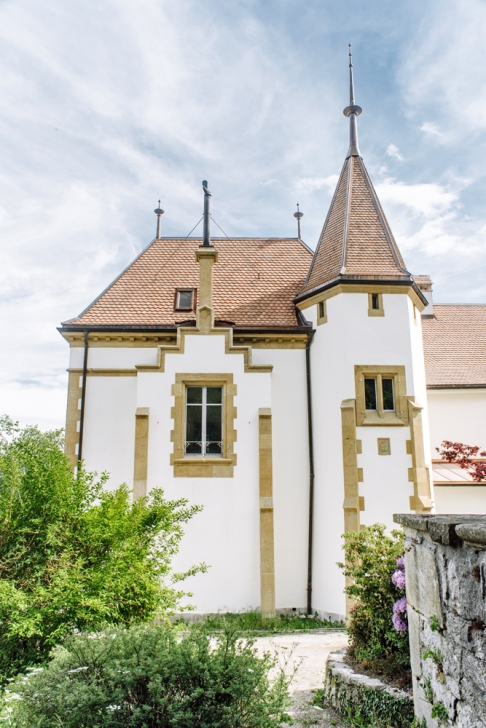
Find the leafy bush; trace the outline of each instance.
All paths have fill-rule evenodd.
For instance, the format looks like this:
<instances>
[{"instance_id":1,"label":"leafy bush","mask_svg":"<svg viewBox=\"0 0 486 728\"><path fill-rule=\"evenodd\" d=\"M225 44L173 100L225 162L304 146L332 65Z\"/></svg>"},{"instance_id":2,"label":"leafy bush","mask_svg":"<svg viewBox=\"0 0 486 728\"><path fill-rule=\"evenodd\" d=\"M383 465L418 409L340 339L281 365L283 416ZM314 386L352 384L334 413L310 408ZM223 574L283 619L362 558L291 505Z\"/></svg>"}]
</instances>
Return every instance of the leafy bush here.
<instances>
[{"instance_id":1,"label":"leafy bush","mask_svg":"<svg viewBox=\"0 0 486 728\"><path fill-rule=\"evenodd\" d=\"M346 540L344 547L346 563L339 565L352 582L346 588L346 593L357 600L352 608L348 625L351 647L350 653L360 662L371 661L376 669L391 673L410 666L408 634L393 627L392 618L394 604L402 597L402 591L391 580L398 559L403 553L403 535L401 531L392 531L390 535L385 534L385 526L380 523L364 527L359 533L351 532L344 535Z\"/></svg>"},{"instance_id":2,"label":"leafy bush","mask_svg":"<svg viewBox=\"0 0 486 728\"><path fill-rule=\"evenodd\" d=\"M227 628L217 639L211 638L204 626L200 625L181 635L174 627L164 626L136 626L129 629L107 631L97 635L79 635L68 638L64 647L55 648L53 658L46 668L17 679L9 688L6 694L2 716L9 728L121 728L203 728L272 728L280 725L288 702L287 681L281 669L272 683L267 674L276 661L268 654L258 659L251 640L240 640L235 632Z\"/></svg>"},{"instance_id":3,"label":"leafy bush","mask_svg":"<svg viewBox=\"0 0 486 728\"><path fill-rule=\"evenodd\" d=\"M131 503L131 494L125 485L110 491L103 488L107 476L98 479L81 469L77 478L63 450L61 431L41 432L35 426L20 430L6 417L0 419L0 680L13 675L27 666L38 664L46 659L52 647L74 630L97 630L108 624L128 624L149 619L155 614L174 609L183 595L172 583L185 576L170 574L170 564L183 533L182 526L198 511L198 507L188 507L185 500L167 501L160 490L153 490L150 497Z\"/></svg>"}]
</instances>

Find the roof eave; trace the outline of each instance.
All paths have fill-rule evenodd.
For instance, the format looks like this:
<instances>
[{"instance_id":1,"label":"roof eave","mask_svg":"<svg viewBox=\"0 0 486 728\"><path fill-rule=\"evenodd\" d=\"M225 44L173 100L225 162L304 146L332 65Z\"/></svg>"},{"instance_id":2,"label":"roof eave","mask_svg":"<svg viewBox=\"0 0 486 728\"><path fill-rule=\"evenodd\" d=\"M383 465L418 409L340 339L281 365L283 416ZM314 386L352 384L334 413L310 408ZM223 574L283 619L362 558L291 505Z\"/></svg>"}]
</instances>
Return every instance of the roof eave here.
<instances>
[{"instance_id":1,"label":"roof eave","mask_svg":"<svg viewBox=\"0 0 486 728\"><path fill-rule=\"evenodd\" d=\"M392 277L374 276L369 274L355 275L343 274L321 285L315 287L299 295L294 299L294 303L297 304L315 295L342 283L353 284L353 283L360 284L367 283L375 285L409 285L417 295L422 303L427 306L429 302L409 275L397 276Z\"/></svg>"}]
</instances>

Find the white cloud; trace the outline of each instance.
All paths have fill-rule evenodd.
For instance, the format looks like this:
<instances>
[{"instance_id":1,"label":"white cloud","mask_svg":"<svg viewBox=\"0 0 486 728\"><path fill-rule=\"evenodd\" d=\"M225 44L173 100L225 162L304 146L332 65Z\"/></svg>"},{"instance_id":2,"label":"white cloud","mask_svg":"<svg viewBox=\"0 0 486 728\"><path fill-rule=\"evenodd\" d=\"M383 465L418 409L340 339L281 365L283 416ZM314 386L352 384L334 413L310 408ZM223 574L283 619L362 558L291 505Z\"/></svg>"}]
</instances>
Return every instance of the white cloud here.
<instances>
[{"instance_id":1,"label":"white cloud","mask_svg":"<svg viewBox=\"0 0 486 728\"><path fill-rule=\"evenodd\" d=\"M400 161L404 161L404 158L397 146L393 144L389 144L386 151L387 155Z\"/></svg>"},{"instance_id":2,"label":"white cloud","mask_svg":"<svg viewBox=\"0 0 486 728\"><path fill-rule=\"evenodd\" d=\"M295 185L296 191L301 191L305 193L312 193L321 189L326 188L334 191L339 178L339 175L331 175L326 177L303 177L298 179Z\"/></svg>"},{"instance_id":3,"label":"white cloud","mask_svg":"<svg viewBox=\"0 0 486 728\"><path fill-rule=\"evenodd\" d=\"M445 213L459 198L458 192L449 190L443 186L435 183L421 184L407 184L390 179L376 185L378 196L383 203L389 203L407 208L407 213L415 217L422 216L428 218Z\"/></svg>"},{"instance_id":4,"label":"white cloud","mask_svg":"<svg viewBox=\"0 0 486 728\"><path fill-rule=\"evenodd\" d=\"M459 139L465 129L486 129L486 115L484 111L484 100L486 93L486 80L483 70L486 64L486 46L484 42L484 28L486 24L486 4L481 0L463 0L459 3L446 3L435 0L423 6L422 21L402 50L404 62L399 73L407 100L413 113L422 108L427 108L446 125L447 136L441 138L451 143ZM423 125L429 133L437 133L435 121Z\"/></svg>"}]
</instances>

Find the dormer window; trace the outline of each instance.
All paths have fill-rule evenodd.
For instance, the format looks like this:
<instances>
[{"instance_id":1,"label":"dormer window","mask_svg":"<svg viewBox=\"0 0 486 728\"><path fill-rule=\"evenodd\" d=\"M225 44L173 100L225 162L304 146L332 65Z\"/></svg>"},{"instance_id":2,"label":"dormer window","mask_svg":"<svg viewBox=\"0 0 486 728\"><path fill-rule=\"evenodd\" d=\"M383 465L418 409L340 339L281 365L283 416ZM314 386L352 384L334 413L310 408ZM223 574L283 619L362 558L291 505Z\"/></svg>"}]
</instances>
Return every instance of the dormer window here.
<instances>
[{"instance_id":1,"label":"dormer window","mask_svg":"<svg viewBox=\"0 0 486 728\"><path fill-rule=\"evenodd\" d=\"M195 307L195 288L188 289L176 289L175 296L175 311L193 311Z\"/></svg>"}]
</instances>

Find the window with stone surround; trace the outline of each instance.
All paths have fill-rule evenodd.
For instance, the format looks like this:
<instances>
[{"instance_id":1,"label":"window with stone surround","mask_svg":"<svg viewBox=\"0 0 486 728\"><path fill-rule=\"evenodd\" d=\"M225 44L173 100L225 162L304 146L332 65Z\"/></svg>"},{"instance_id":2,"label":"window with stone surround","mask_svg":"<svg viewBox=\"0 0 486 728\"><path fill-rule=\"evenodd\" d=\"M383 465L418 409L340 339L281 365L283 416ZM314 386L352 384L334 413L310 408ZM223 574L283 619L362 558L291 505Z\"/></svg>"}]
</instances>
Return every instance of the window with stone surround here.
<instances>
[{"instance_id":1,"label":"window with stone surround","mask_svg":"<svg viewBox=\"0 0 486 728\"><path fill-rule=\"evenodd\" d=\"M357 426L370 425L378 426L403 425L408 424L408 408L406 394L405 367L401 366L355 366L356 408Z\"/></svg>"},{"instance_id":2,"label":"window with stone surround","mask_svg":"<svg viewBox=\"0 0 486 728\"><path fill-rule=\"evenodd\" d=\"M205 374L189 373L176 375L176 380L172 390L174 397L174 406L172 410L174 428L171 434L174 450L171 456L171 464L174 468L174 477L232 477L236 456L233 451L236 438L234 423L236 412L234 401L236 390L232 374Z\"/></svg>"}]
</instances>

